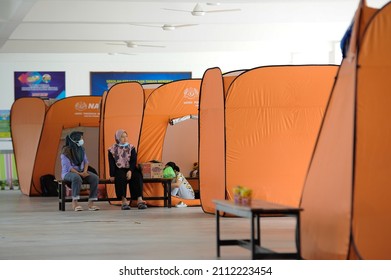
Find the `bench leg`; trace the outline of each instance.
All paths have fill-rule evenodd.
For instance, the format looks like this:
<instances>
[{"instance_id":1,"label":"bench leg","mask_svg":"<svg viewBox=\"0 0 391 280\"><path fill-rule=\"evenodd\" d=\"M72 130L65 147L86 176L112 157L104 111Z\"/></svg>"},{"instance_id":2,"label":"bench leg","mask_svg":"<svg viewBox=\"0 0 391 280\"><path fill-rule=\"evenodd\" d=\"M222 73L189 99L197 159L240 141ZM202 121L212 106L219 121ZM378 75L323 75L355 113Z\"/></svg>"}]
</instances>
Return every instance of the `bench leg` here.
<instances>
[{"instance_id":1,"label":"bench leg","mask_svg":"<svg viewBox=\"0 0 391 280\"><path fill-rule=\"evenodd\" d=\"M65 184L62 184L64 183L60 181L58 184L59 184L59 190L58 188L59 196L59 210L61 211L65 211Z\"/></svg>"},{"instance_id":2,"label":"bench leg","mask_svg":"<svg viewBox=\"0 0 391 280\"><path fill-rule=\"evenodd\" d=\"M58 182L58 199L59 207L59 211L61 211L61 191L62 193L61 189L62 189L61 187L62 183L60 182Z\"/></svg>"},{"instance_id":3,"label":"bench leg","mask_svg":"<svg viewBox=\"0 0 391 280\"><path fill-rule=\"evenodd\" d=\"M301 256L301 246L300 225L300 213L297 213L296 218L297 221L296 226L296 236L295 236L297 255L297 259L302 259Z\"/></svg>"},{"instance_id":4,"label":"bench leg","mask_svg":"<svg viewBox=\"0 0 391 280\"><path fill-rule=\"evenodd\" d=\"M171 200L171 189L172 189L171 185L171 181L168 181L167 184L167 188L168 204L168 208L171 208L172 201Z\"/></svg>"},{"instance_id":5,"label":"bench leg","mask_svg":"<svg viewBox=\"0 0 391 280\"><path fill-rule=\"evenodd\" d=\"M163 185L164 193L163 197L164 207L167 207L168 205L168 191L167 184L168 183L164 182L161 184Z\"/></svg>"},{"instance_id":6,"label":"bench leg","mask_svg":"<svg viewBox=\"0 0 391 280\"><path fill-rule=\"evenodd\" d=\"M218 259L220 256L220 211L218 210L217 209L215 213L216 217L216 240L217 248L216 246L217 254Z\"/></svg>"}]
</instances>

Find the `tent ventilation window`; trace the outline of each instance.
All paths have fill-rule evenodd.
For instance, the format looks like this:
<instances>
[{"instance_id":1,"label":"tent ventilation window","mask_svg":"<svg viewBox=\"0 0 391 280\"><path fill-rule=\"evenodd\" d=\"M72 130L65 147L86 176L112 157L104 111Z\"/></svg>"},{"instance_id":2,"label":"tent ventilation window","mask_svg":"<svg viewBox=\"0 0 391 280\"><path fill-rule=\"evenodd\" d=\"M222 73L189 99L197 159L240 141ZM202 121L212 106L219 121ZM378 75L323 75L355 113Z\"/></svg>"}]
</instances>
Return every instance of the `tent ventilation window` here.
<instances>
[{"instance_id":1,"label":"tent ventilation window","mask_svg":"<svg viewBox=\"0 0 391 280\"><path fill-rule=\"evenodd\" d=\"M171 119L170 118L169 124L171 125L175 125L181 122L191 119L198 119L198 115L187 115L179 118Z\"/></svg>"}]
</instances>

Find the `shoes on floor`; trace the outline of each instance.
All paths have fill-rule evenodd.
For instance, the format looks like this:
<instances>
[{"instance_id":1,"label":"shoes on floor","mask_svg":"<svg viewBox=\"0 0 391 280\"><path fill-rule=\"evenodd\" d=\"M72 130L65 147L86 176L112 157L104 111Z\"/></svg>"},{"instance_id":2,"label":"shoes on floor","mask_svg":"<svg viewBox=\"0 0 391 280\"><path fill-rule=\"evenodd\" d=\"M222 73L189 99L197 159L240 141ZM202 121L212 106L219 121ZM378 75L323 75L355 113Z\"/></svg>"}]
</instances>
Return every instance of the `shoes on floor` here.
<instances>
[{"instance_id":1,"label":"shoes on floor","mask_svg":"<svg viewBox=\"0 0 391 280\"><path fill-rule=\"evenodd\" d=\"M182 201L181 201L174 207L181 208L183 208L188 206Z\"/></svg>"},{"instance_id":2,"label":"shoes on floor","mask_svg":"<svg viewBox=\"0 0 391 280\"><path fill-rule=\"evenodd\" d=\"M131 208L129 205L125 204L124 203L121 207L121 210L130 210Z\"/></svg>"},{"instance_id":3,"label":"shoes on floor","mask_svg":"<svg viewBox=\"0 0 391 280\"><path fill-rule=\"evenodd\" d=\"M76 206L75 208L74 206L74 211L78 212L79 211L83 211L83 210L82 206Z\"/></svg>"},{"instance_id":4,"label":"shoes on floor","mask_svg":"<svg viewBox=\"0 0 391 280\"><path fill-rule=\"evenodd\" d=\"M87 209L90 211L97 211L101 209L97 206L91 206Z\"/></svg>"},{"instance_id":5,"label":"shoes on floor","mask_svg":"<svg viewBox=\"0 0 391 280\"><path fill-rule=\"evenodd\" d=\"M146 204L146 202L142 201L143 202L139 202L137 205L139 210L140 209L143 210L143 209L147 209L148 208Z\"/></svg>"}]
</instances>

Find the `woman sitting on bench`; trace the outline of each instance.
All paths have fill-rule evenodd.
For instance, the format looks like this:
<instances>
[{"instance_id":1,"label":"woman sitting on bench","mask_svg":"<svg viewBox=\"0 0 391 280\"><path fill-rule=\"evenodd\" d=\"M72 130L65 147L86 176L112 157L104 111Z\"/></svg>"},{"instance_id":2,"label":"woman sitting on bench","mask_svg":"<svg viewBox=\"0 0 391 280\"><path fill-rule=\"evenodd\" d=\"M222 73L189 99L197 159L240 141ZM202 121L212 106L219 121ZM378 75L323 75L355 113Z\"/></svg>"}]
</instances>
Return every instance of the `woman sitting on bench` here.
<instances>
[{"instance_id":1,"label":"woman sitting on bench","mask_svg":"<svg viewBox=\"0 0 391 280\"><path fill-rule=\"evenodd\" d=\"M129 184L131 199L137 199L137 205L138 209L146 209L147 207L146 202L142 199L143 187L143 178L141 173L137 166L137 153L135 147L128 142L128 136L126 131L122 129L116 131L115 136L115 143L109 148L108 153L110 176L110 181L114 183L117 198L121 198L122 202L121 210L130 210L131 201L128 205L126 196L127 186Z\"/></svg>"},{"instance_id":2,"label":"woman sitting on bench","mask_svg":"<svg viewBox=\"0 0 391 280\"><path fill-rule=\"evenodd\" d=\"M90 190L88 204L88 210L93 211L99 210L99 206L94 206L93 203L97 198L99 177L95 174L88 171L89 163L83 146L84 142L83 137L83 132L75 131L66 136L65 145L62 149L61 157L62 173L61 175L63 180L71 182L72 196L72 206L75 211L83 211L83 208L77 203L80 198L80 189L83 182L90 184Z\"/></svg>"}]
</instances>

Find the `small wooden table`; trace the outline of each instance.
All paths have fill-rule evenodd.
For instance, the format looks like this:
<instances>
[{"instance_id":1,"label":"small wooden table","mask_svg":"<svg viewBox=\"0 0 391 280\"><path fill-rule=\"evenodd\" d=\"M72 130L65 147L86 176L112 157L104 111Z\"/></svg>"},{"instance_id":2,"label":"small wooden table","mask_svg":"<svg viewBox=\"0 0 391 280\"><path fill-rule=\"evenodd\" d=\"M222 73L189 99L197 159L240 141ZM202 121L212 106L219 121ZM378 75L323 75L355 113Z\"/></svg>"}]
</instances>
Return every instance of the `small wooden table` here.
<instances>
[{"instance_id":1,"label":"small wooden table","mask_svg":"<svg viewBox=\"0 0 391 280\"><path fill-rule=\"evenodd\" d=\"M220 247L223 246L238 245L251 250L252 259L301 259L300 242L300 216L301 208L282 205L260 200L253 200L250 205L246 206L236 204L232 201L224 200L213 200L216 207L216 226L217 248L217 257L220 257ZM296 252L275 252L261 246L261 238L260 219L263 217L282 217L291 216L296 217ZM250 220L251 234L250 239L228 239L222 240L220 237L220 211L232 214L239 217L249 218Z\"/></svg>"}]
</instances>

